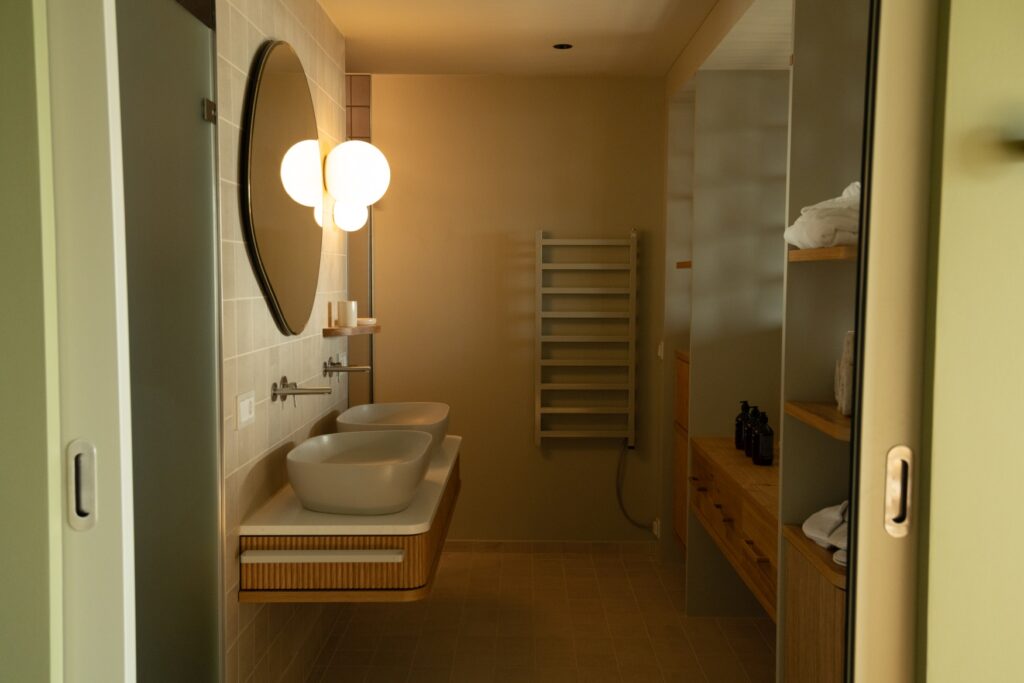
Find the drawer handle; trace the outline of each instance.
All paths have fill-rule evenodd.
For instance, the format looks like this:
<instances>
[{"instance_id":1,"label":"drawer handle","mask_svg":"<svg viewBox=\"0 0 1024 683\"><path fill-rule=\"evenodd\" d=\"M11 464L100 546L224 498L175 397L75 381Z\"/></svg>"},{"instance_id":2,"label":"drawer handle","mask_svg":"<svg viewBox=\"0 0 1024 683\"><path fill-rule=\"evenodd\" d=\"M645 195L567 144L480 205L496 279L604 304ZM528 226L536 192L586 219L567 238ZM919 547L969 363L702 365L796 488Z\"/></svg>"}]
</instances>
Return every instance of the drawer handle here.
<instances>
[{"instance_id":1,"label":"drawer handle","mask_svg":"<svg viewBox=\"0 0 1024 683\"><path fill-rule=\"evenodd\" d=\"M707 487L697 487L697 491L702 493L706 493L708 491Z\"/></svg>"},{"instance_id":2,"label":"drawer handle","mask_svg":"<svg viewBox=\"0 0 1024 683\"><path fill-rule=\"evenodd\" d=\"M305 564L350 563L358 564L369 563L400 563L404 561L405 550L400 549L385 549L381 550L246 550L241 553L241 564Z\"/></svg>"},{"instance_id":3,"label":"drawer handle","mask_svg":"<svg viewBox=\"0 0 1024 683\"><path fill-rule=\"evenodd\" d=\"M755 562L761 564L761 563L768 564L770 560L760 552L753 540L749 539L745 539L744 543L749 555Z\"/></svg>"}]
</instances>

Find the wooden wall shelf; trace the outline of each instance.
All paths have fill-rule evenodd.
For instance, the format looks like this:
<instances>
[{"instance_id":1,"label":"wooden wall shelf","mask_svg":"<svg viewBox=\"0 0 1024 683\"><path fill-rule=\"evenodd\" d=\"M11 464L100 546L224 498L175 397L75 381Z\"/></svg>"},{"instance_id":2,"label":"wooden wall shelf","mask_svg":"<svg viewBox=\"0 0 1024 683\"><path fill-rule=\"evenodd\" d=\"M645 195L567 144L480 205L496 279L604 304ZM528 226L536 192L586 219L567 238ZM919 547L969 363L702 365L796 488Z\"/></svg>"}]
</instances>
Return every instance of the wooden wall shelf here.
<instances>
[{"instance_id":1,"label":"wooden wall shelf","mask_svg":"<svg viewBox=\"0 0 1024 683\"><path fill-rule=\"evenodd\" d=\"M857 258L857 245L843 246L808 249L790 249L788 253L788 258L789 262L840 261L855 261Z\"/></svg>"},{"instance_id":2,"label":"wooden wall shelf","mask_svg":"<svg viewBox=\"0 0 1024 683\"><path fill-rule=\"evenodd\" d=\"M799 525L788 525L783 526L783 533L793 547L800 551L815 569L832 585L842 590L846 590L847 578L846 568L835 563L832 559L833 551L820 547L805 535Z\"/></svg>"},{"instance_id":3,"label":"wooden wall shelf","mask_svg":"<svg viewBox=\"0 0 1024 683\"><path fill-rule=\"evenodd\" d=\"M851 438L851 418L840 414L832 403L786 401L785 406L785 413L837 440L849 442Z\"/></svg>"},{"instance_id":4,"label":"wooden wall shelf","mask_svg":"<svg viewBox=\"0 0 1024 683\"><path fill-rule=\"evenodd\" d=\"M360 325L353 327L333 327L323 328L323 337L353 336L375 334L381 331L381 325Z\"/></svg>"}]
</instances>

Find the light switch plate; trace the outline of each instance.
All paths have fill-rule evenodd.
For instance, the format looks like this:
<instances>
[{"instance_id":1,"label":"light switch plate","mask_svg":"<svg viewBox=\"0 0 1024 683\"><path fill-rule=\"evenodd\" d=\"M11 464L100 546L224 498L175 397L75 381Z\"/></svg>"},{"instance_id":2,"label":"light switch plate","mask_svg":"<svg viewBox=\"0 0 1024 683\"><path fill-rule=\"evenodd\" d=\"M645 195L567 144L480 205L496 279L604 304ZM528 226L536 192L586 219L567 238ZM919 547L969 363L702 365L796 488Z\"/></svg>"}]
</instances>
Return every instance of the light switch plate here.
<instances>
[{"instance_id":1,"label":"light switch plate","mask_svg":"<svg viewBox=\"0 0 1024 683\"><path fill-rule=\"evenodd\" d=\"M237 396L236 407L236 425L239 429L253 423L255 419L255 396L254 391L250 391Z\"/></svg>"}]
</instances>

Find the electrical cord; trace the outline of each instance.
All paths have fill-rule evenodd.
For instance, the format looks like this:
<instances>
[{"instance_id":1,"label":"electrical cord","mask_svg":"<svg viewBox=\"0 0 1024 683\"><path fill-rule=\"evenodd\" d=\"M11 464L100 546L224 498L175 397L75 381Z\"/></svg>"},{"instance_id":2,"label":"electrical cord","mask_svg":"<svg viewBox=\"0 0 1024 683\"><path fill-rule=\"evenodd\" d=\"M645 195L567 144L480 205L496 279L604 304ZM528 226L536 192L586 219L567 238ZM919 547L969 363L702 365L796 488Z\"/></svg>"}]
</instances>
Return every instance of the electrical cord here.
<instances>
[{"instance_id":1,"label":"electrical cord","mask_svg":"<svg viewBox=\"0 0 1024 683\"><path fill-rule=\"evenodd\" d=\"M653 523L644 523L639 521L630 514L626 507L623 496L623 487L625 479L626 469L626 458L628 451L633 449L628 446L628 442L624 439L622 448L619 455L617 468L616 483L616 492L617 500L620 510L629 523L638 528L644 529L654 533Z\"/></svg>"}]
</instances>

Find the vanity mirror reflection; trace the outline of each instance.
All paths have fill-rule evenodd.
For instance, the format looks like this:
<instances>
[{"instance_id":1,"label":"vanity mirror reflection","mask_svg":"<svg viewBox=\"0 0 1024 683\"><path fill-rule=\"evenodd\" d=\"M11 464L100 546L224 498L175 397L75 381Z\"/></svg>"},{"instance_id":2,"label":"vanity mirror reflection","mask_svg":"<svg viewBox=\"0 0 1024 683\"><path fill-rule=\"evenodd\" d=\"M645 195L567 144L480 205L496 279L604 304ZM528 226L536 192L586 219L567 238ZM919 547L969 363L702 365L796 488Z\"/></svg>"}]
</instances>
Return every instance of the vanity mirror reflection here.
<instances>
[{"instance_id":1,"label":"vanity mirror reflection","mask_svg":"<svg viewBox=\"0 0 1024 683\"><path fill-rule=\"evenodd\" d=\"M314 213L323 206L323 183L321 178L321 156L315 114L306 76L298 56L288 42L268 41L260 50L253 63L246 94L240 148L240 201L244 238L253 269L277 325L282 334L299 334L308 323L314 302L319 274L323 232ZM295 192L294 187L305 188L305 192ZM297 178L298 182L289 183L289 178Z\"/></svg>"}]
</instances>

